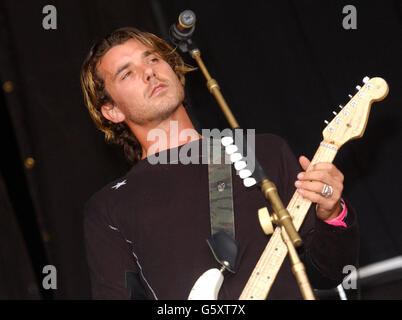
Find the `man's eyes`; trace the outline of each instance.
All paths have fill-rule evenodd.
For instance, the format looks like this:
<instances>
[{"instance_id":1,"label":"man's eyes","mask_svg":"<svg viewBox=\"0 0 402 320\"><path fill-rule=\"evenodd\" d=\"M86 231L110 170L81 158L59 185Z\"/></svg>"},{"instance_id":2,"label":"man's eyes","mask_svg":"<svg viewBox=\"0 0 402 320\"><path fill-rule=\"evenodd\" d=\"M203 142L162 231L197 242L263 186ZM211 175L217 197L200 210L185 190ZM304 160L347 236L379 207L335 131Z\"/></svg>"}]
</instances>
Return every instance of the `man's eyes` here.
<instances>
[{"instance_id":1,"label":"man's eyes","mask_svg":"<svg viewBox=\"0 0 402 320\"><path fill-rule=\"evenodd\" d=\"M151 57L148 61L148 63L153 64L157 63L159 60L159 58L157 57ZM121 80L123 80L129 77L132 73L132 71L127 71L129 72L124 73L122 77L121 76Z\"/></svg>"},{"instance_id":2,"label":"man's eyes","mask_svg":"<svg viewBox=\"0 0 402 320\"><path fill-rule=\"evenodd\" d=\"M126 72L123 76L122 79L122 80L126 79L131 73L131 71Z\"/></svg>"}]
</instances>

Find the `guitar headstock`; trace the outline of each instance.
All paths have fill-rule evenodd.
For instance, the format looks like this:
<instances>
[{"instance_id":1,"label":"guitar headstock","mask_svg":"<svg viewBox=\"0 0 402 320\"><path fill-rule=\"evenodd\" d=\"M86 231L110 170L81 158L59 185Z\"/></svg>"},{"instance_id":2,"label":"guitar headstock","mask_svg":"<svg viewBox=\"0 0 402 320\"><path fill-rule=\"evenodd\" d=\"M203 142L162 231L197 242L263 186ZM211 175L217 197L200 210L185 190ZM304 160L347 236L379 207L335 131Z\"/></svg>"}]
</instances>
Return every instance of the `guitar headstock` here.
<instances>
[{"instance_id":1,"label":"guitar headstock","mask_svg":"<svg viewBox=\"0 0 402 320\"><path fill-rule=\"evenodd\" d=\"M370 79L366 76L363 80L363 87L358 86L355 88L359 91L354 96L350 96L350 101L343 107L341 106L339 113L334 112L335 118L330 122L326 121L327 125L323 132L324 141L339 147L343 145L347 141L361 137L365 130L370 110L371 104L376 101L380 101L386 97L389 89L387 84L384 79L378 77ZM239 147L235 145L232 137L228 136L222 138L221 142L225 149L226 153L230 156L230 160L233 164L243 182L246 187L250 187L262 181L265 176L262 168L259 164L256 158L255 163L254 170L250 170L249 165L243 156L244 152Z\"/></svg>"},{"instance_id":2,"label":"guitar headstock","mask_svg":"<svg viewBox=\"0 0 402 320\"><path fill-rule=\"evenodd\" d=\"M377 77L370 79L366 76L363 80L364 85L362 87L358 86L356 88L358 91L350 100L344 107L340 106L341 109L337 114L334 110L335 117L329 124L326 120L327 125L322 133L325 141L339 147L350 140L362 137L366 127L372 102L384 100L383 99L387 96L389 89L385 80L381 78Z\"/></svg>"}]
</instances>

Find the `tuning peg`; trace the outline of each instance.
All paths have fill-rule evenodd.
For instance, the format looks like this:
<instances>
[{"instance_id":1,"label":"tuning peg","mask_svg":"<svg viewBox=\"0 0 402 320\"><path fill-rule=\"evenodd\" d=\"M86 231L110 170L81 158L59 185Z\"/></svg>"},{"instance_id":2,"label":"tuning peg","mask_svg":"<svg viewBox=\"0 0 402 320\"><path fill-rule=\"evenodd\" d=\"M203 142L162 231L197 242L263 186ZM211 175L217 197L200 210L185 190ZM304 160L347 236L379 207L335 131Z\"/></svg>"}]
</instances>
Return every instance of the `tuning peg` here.
<instances>
[{"instance_id":1,"label":"tuning peg","mask_svg":"<svg viewBox=\"0 0 402 320\"><path fill-rule=\"evenodd\" d=\"M236 145L232 144L227 146L226 145L225 150L228 155L232 155L231 154L236 152L237 150L238 152L238 147Z\"/></svg>"},{"instance_id":2,"label":"tuning peg","mask_svg":"<svg viewBox=\"0 0 402 320\"><path fill-rule=\"evenodd\" d=\"M222 145L225 146L225 147L230 145L234 143L234 141L232 137L228 136L224 137L221 140Z\"/></svg>"},{"instance_id":3,"label":"tuning peg","mask_svg":"<svg viewBox=\"0 0 402 320\"><path fill-rule=\"evenodd\" d=\"M357 85L359 86L356 86L356 89L359 90L361 89L361 86Z\"/></svg>"},{"instance_id":4,"label":"tuning peg","mask_svg":"<svg viewBox=\"0 0 402 320\"><path fill-rule=\"evenodd\" d=\"M333 113L334 115L338 115L337 114L334 110Z\"/></svg>"},{"instance_id":5,"label":"tuning peg","mask_svg":"<svg viewBox=\"0 0 402 320\"><path fill-rule=\"evenodd\" d=\"M251 171L247 169L242 169L244 170L240 170L239 173L240 178L244 179L250 177L252 173L251 172Z\"/></svg>"},{"instance_id":6,"label":"tuning peg","mask_svg":"<svg viewBox=\"0 0 402 320\"><path fill-rule=\"evenodd\" d=\"M254 185L256 184L256 180L253 178L247 177L249 178L245 178L243 181L243 185L244 183L245 187L249 187Z\"/></svg>"},{"instance_id":7,"label":"tuning peg","mask_svg":"<svg viewBox=\"0 0 402 320\"><path fill-rule=\"evenodd\" d=\"M353 96L350 94L348 94L348 97L351 99Z\"/></svg>"},{"instance_id":8,"label":"tuning peg","mask_svg":"<svg viewBox=\"0 0 402 320\"><path fill-rule=\"evenodd\" d=\"M245 161L238 161L234 163L234 166L237 171L239 171L245 168L247 165Z\"/></svg>"},{"instance_id":9,"label":"tuning peg","mask_svg":"<svg viewBox=\"0 0 402 320\"><path fill-rule=\"evenodd\" d=\"M341 105L339 105L339 108L342 109L344 107Z\"/></svg>"},{"instance_id":10,"label":"tuning peg","mask_svg":"<svg viewBox=\"0 0 402 320\"><path fill-rule=\"evenodd\" d=\"M328 125L330 123L326 120L324 120L324 123Z\"/></svg>"},{"instance_id":11,"label":"tuning peg","mask_svg":"<svg viewBox=\"0 0 402 320\"><path fill-rule=\"evenodd\" d=\"M365 85L370 79L368 76L365 76L362 81Z\"/></svg>"}]
</instances>

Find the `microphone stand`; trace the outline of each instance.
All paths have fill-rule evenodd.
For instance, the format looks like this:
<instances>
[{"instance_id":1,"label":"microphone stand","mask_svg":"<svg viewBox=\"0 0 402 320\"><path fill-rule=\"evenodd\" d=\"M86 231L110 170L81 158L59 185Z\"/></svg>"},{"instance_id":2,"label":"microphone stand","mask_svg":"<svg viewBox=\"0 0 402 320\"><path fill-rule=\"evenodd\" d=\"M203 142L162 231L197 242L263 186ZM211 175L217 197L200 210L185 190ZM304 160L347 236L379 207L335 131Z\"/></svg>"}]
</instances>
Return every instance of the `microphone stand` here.
<instances>
[{"instance_id":1,"label":"microphone stand","mask_svg":"<svg viewBox=\"0 0 402 320\"><path fill-rule=\"evenodd\" d=\"M266 198L270 203L276 216L273 221L282 228L281 236L287 246L292 266L292 270L296 278L304 299L315 300L314 295L303 264L299 258L295 247L302 245L302 240L293 224L292 219L288 211L284 206L279 196L275 185L265 176L261 183L261 190ZM221 92L217 81L211 77L201 57L201 53L195 44L191 39L187 39L179 41L178 46L183 52L189 52L191 56L197 63L207 81L206 85L210 92L216 99L224 115L232 129L236 129L240 128L238 123L225 100Z\"/></svg>"}]
</instances>

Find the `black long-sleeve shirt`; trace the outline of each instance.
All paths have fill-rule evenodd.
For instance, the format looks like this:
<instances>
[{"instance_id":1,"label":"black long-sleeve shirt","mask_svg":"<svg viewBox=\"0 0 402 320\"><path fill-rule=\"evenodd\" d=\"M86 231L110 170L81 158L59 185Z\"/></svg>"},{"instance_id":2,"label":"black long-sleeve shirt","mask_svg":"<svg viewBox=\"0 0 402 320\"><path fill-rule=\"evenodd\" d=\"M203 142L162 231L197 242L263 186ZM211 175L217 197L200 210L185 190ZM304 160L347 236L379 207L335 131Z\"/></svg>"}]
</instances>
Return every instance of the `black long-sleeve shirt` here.
<instances>
[{"instance_id":1,"label":"black long-sleeve shirt","mask_svg":"<svg viewBox=\"0 0 402 320\"><path fill-rule=\"evenodd\" d=\"M89 264L93 299L123 299L138 298L163 299L186 299L195 282L203 272L211 268L219 267L206 241L211 232L209 207L208 164L150 164L146 158L133 166L125 176L107 185L93 196L86 204L84 225L88 264ZM305 243L299 252L305 263L312 285L316 287L336 286L343 279L342 268L346 265L356 265L358 246L358 230L355 214L348 203L347 228L332 226L318 219L315 213L315 205L312 205L299 232ZM233 168L233 197L236 237L239 247L236 274L227 273L219 295L220 299L238 299L269 238L262 232L256 211L267 204L258 187L245 188ZM294 183L297 175L302 170L287 144L277 136L269 134L256 135L256 153L259 161L270 180L274 182L284 205L288 203L295 191ZM268 299L302 299L287 257L271 289ZM201 140L190 143L198 144L201 151Z\"/></svg>"}]
</instances>

